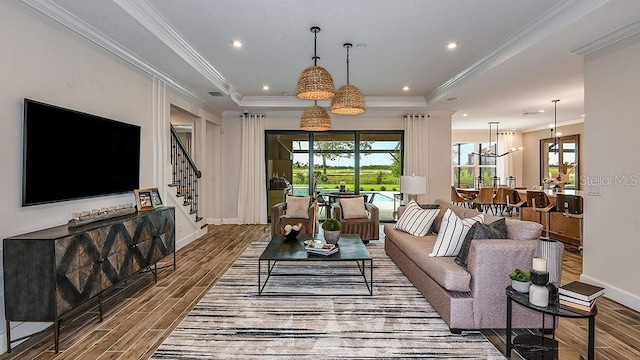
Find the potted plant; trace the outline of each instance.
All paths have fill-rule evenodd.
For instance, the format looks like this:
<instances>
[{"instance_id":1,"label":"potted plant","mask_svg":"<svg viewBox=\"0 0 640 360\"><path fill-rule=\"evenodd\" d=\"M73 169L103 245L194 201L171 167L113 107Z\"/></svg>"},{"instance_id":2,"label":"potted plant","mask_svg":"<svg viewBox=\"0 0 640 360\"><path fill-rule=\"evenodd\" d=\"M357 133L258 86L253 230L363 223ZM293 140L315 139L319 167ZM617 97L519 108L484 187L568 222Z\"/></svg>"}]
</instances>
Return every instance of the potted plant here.
<instances>
[{"instance_id":1,"label":"potted plant","mask_svg":"<svg viewBox=\"0 0 640 360\"><path fill-rule=\"evenodd\" d=\"M530 273L524 271L518 268L517 267L514 271L509 274L509 276L512 281L512 288L517 291L522 293L526 293L529 291L530 283Z\"/></svg>"},{"instance_id":2,"label":"potted plant","mask_svg":"<svg viewBox=\"0 0 640 360\"><path fill-rule=\"evenodd\" d=\"M327 243L332 244L336 244L340 236L341 225L339 221L334 218L328 218L322 225L324 232L324 237Z\"/></svg>"}]
</instances>

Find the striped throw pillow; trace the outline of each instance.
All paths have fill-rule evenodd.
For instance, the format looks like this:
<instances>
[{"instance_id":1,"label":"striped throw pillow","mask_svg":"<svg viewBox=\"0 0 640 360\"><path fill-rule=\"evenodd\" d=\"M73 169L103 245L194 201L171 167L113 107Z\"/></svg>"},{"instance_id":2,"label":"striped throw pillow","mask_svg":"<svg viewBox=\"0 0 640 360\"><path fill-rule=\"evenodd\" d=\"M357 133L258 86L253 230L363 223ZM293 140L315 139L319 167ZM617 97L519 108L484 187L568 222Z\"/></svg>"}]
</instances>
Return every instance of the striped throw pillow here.
<instances>
[{"instance_id":1,"label":"striped throw pillow","mask_svg":"<svg viewBox=\"0 0 640 360\"><path fill-rule=\"evenodd\" d=\"M450 256L456 256L460 250L466 235L473 224L477 222L484 223L484 214L480 214L470 218L460 219L451 209L447 209L443 218L437 237L436 242L429 256L433 257Z\"/></svg>"},{"instance_id":2,"label":"striped throw pillow","mask_svg":"<svg viewBox=\"0 0 640 360\"><path fill-rule=\"evenodd\" d=\"M415 236L423 236L427 235L433 222L441 209L422 209L413 199L405 208L403 213L394 226L394 228Z\"/></svg>"}]
</instances>

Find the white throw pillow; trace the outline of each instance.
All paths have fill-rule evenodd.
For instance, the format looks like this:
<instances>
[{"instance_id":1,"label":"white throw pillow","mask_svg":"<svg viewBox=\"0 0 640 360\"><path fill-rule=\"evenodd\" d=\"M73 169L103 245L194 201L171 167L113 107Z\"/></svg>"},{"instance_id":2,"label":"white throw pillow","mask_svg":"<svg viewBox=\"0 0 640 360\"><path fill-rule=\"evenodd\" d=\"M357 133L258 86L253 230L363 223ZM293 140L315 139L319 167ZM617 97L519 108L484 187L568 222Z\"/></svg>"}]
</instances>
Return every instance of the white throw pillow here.
<instances>
[{"instance_id":1,"label":"white throw pillow","mask_svg":"<svg viewBox=\"0 0 640 360\"><path fill-rule=\"evenodd\" d=\"M440 209L423 209L413 200L406 205L403 213L394 226L394 228L415 236L424 236L429 233L429 231L433 222L440 211Z\"/></svg>"},{"instance_id":2,"label":"white throw pillow","mask_svg":"<svg viewBox=\"0 0 640 360\"><path fill-rule=\"evenodd\" d=\"M340 203L342 214L343 219L365 218L369 217L365 208L364 201L364 197L356 197L352 198L341 198Z\"/></svg>"},{"instance_id":3,"label":"white throw pillow","mask_svg":"<svg viewBox=\"0 0 640 360\"><path fill-rule=\"evenodd\" d=\"M309 219L310 196L288 196L286 200L287 205L286 210L285 218L300 218Z\"/></svg>"},{"instance_id":4,"label":"white throw pillow","mask_svg":"<svg viewBox=\"0 0 640 360\"><path fill-rule=\"evenodd\" d=\"M460 219L451 209L447 209L443 218L437 237L436 242L429 256L433 257L448 256L456 256L459 252L468 231L475 222L484 222L484 214L480 214L470 218Z\"/></svg>"}]
</instances>

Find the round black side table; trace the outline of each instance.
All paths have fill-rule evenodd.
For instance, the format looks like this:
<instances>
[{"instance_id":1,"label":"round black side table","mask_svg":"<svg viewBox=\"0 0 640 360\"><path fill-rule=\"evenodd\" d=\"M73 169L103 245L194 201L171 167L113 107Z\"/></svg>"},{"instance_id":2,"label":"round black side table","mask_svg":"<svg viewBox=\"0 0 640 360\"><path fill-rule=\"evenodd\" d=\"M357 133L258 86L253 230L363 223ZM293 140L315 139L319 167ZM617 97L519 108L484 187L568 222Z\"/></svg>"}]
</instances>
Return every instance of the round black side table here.
<instances>
[{"instance_id":1,"label":"round black side table","mask_svg":"<svg viewBox=\"0 0 640 360\"><path fill-rule=\"evenodd\" d=\"M556 317L583 319L588 319L588 360L593 360L595 355L594 344L595 346L595 317L597 314L597 305L590 314L584 314L571 311L560 307L557 299L554 301L550 301L548 307L541 307L531 304L528 299L528 294L517 292L510 286L506 288L507 300L506 343L506 357L511 358L511 349L515 349L523 357L527 359L558 359L558 343L555 339ZM544 327L544 314L551 315L553 319L552 338L545 337L544 334L540 335L526 334L516 336L512 342L512 304L514 301L524 307L542 313L543 319L543 329Z\"/></svg>"}]
</instances>

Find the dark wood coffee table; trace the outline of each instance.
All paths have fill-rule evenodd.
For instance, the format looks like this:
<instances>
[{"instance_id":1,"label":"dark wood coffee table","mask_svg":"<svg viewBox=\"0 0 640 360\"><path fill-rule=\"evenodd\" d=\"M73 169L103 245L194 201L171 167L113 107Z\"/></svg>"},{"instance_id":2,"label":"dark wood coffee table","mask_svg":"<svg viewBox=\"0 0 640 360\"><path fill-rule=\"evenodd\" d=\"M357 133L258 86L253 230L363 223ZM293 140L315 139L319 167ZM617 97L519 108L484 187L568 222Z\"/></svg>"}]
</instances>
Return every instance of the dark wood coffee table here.
<instances>
[{"instance_id":1,"label":"dark wood coffee table","mask_svg":"<svg viewBox=\"0 0 640 360\"><path fill-rule=\"evenodd\" d=\"M309 234L307 237L301 236L293 241L286 240L284 236L277 234L272 239L259 258L258 265L258 295L282 295L282 294L271 292L263 292L271 276L300 276L300 273L290 272L287 270L274 273L274 269L279 261L296 262L351 262L356 264L367 288L369 296L373 295L373 260L371 255L365 245L357 234L341 234L338 244L339 250L338 252L328 256L308 254L305 248L304 241L312 238ZM266 278L262 282L263 262L266 262ZM326 296L345 295L359 295L357 294L348 294L343 292L334 294L321 294ZM320 272L314 275L323 276L332 276L329 274ZM369 273L367 278L367 261ZM287 295L297 295L288 292ZM302 293L298 295L310 295Z\"/></svg>"}]
</instances>

